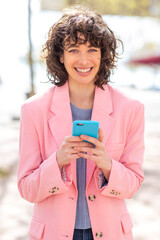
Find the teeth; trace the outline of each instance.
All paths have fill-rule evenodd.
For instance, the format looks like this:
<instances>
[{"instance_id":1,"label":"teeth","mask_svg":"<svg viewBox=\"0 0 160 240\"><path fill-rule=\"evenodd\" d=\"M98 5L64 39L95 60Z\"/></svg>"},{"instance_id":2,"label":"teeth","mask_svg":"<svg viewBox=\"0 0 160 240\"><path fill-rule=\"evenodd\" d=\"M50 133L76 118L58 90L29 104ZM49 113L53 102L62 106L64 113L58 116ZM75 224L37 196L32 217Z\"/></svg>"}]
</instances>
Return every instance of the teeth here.
<instances>
[{"instance_id":1,"label":"teeth","mask_svg":"<svg viewBox=\"0 0 160 240\"><path fill-rule=\"evenodd\" d=\"M79 72L85 73L90 71L91 69L92 68L82 69L77 68L75 69Z\"/></svg>"}]
</instances>

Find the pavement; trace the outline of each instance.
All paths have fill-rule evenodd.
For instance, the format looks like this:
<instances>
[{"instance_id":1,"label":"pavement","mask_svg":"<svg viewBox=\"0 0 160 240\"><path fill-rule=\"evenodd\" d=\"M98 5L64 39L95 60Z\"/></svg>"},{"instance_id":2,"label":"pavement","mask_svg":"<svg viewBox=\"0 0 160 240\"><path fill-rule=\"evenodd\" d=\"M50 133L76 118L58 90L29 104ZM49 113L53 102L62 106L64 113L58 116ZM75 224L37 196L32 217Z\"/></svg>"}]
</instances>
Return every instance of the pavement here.
<instances>
[{"instance_id":1,"label":"pavement","mask_svg":"<svg viewBox=\"0 0 160 240\"><path fill-rule=\"evenodd\" d=\"M126 200L133 222L134 226L133 230L134 240L160 240L160 91L143 90L139 90L132 88L124 87L120 87L123 92L141 101L145 106L145 116L146 120L145 137L145 141L146 149L144 159L144 166L145 180L141 188L132 199ZM4 171L6 175L2 177L0 173L0 240L27 240L29 223L31 218L33 205L21 198L17 188L17 178L18 152L19 124L19 120L11 120L0 123L0 170Z\"/></svg>"}]
</instances>

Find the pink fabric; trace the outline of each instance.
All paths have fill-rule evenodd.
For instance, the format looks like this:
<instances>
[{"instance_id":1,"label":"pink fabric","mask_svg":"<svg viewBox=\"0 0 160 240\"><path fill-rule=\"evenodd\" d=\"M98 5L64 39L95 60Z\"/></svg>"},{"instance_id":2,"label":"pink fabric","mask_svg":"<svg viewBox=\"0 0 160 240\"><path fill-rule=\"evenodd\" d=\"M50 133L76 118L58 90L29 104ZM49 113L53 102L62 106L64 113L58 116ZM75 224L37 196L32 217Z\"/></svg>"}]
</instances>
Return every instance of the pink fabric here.
<instances>
[{"instance_id":1,"label":"pink fabric","mask_svg":"<svg viewBox=\"0 0 160 240\"><path fill-rule=\"evenodd\" d=\"M21 196L28 201L35 203L32 219L29 232L29 239L57 240L62 239L72 240L74 229L76 209L77 194L76 177L76 160L65 166L65 181L61 178L64 173L60 171L56 159L56 152L60 146L65 136L72 135L72 119L68 89L68 83L61 87L52 87L45 94L35 96L26 101L22 107L21 117L20 138L20 159L18 171L18 186ZM136 193L144 179L142 167L144 148L144 106L136 100L132 100L123 95L118 91L107 85L104 91L96 87L92 116L92 120L100 121L99 122L104 134L104 139L107 151L112 160L112 167L109 180L107 186L99 189L99 170L93 161L87 160L86 194L94 239L97 239L98 233L102 233L101 239L108 240L132 240L132 224L124 199L130 198Z\"/></svg>"},{"instance_id":2,"label":"pink fabric","mask_svg":"<svg viewBox=\"0 0 160 240\"><path fill-rule=\"evenodd\" d=\"M98 187L101 188L102 188L102 187L104 180L104 176L102 170L99 170L98 177ZM64 182L67 182L67 179L65 167L64 165L61 170L61 177Z\"/></svg>"}]
</instances>

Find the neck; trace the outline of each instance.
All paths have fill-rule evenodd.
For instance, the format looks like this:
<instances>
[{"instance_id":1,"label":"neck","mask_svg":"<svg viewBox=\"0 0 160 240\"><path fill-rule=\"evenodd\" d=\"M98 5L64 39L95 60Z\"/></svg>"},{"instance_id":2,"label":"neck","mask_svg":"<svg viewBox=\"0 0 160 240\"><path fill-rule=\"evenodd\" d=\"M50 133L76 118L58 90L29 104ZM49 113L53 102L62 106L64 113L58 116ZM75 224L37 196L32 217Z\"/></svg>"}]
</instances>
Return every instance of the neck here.
<instances>
[{"instance_id":1,"label":"neck","mask_svg":"<svg viewBox=\"0 0 160 240\"><path fill-rule=\"evenodd\" d=\"M93 107L94 95L95 89L95 85L93 85L93 84L89 86L87 85L82 85L70 84L69 82L69 88L70 100L72 104L80 108L87 109L91 109Z\"/></svg>"}]
</instances>

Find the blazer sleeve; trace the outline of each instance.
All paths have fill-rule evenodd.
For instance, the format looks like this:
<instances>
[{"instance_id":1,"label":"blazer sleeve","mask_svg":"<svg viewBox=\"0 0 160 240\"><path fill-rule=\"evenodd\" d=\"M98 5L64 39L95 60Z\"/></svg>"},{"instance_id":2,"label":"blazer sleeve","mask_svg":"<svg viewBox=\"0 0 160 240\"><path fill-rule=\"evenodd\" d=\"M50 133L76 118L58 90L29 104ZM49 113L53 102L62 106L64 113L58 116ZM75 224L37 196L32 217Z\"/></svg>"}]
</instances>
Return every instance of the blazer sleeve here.
<instances>
[{"instance_id":1,"label":"blazer sleeve","mask_svg":"<svg viewBox=\"0 0 160 240\"><path fill-rule=\"evenodd\" d=\"M32 115L30 110L28 104L24 104L21 110L20 133L19 157L20 159L18 169L18 188L20 193L22 197L30 202L39 202L55 194L59 194L64 192L69 189L67 185L71 183L69 182L64 183L61 177L61 173L59 169L58 164L56 160L56 152L53 152L48 159L42 160L40 148L39 139L35 124L32 119Z\"/></svg>"},{"instance_id":2,"label":"blazer sleeve","mask_svg":"<svg viewBox=\"0 0 160 240\"><path fill-rule=\"evenodd\" d=\"M119 199L131 198L137 191L140 187L144 179L144 176L142 168L144 151L144 105L140 103L134 115L134 118L131 124L128 135L126 139L126 142L120 161L117 161L111 158L112 166L109 179L107 185L100 189L102 195L111 197ZM99 169L96 169L94 174L95 180L97 183Z\"/></svg>"}]
</instances>

